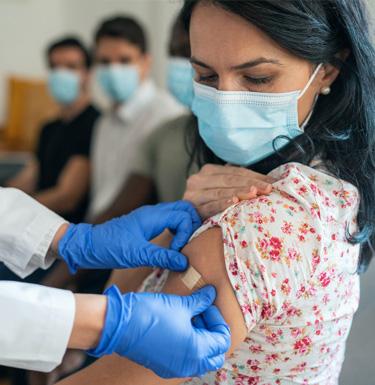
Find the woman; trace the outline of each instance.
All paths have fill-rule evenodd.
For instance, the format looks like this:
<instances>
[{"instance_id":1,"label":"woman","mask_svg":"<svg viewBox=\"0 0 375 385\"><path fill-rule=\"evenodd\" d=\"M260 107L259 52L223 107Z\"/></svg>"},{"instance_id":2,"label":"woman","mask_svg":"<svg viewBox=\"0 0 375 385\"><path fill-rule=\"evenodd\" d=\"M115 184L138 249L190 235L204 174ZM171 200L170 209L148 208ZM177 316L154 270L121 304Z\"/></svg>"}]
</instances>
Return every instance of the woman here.
<instances>
[{"instance_id":1,"label":"woman","mask_svg":"<svg viewBox=\"0 0 375 385\"><path fill-rule=\"evenodd\" d=\"M218 293L217 304L231 328L232 346L223 368L202 378L187 379L185 384L228 384L287 385L304 384L337 385L344 356L345 344L359 299L359 280L357 272L366 268L372 257L374 204L374 155L374 51L367 26L366 11L361 1L257 0L240 1L199 0L185 2L183 14L190 30L192 60L196 73L194 112L198 118L199 132L195 146L196 154L202 162L230 163L268 173L277 180L270 195L242 202L207 221L184 251L205 282L215 285ZM182 380L163 380L135 364L112 357L101 361L63 383L68 384L81 383L90 378L90 383L133 384L179 384ZM190 293L177 274L155 273L145 281L142 288L181 294Z\"/></svg>"}]
</instances>

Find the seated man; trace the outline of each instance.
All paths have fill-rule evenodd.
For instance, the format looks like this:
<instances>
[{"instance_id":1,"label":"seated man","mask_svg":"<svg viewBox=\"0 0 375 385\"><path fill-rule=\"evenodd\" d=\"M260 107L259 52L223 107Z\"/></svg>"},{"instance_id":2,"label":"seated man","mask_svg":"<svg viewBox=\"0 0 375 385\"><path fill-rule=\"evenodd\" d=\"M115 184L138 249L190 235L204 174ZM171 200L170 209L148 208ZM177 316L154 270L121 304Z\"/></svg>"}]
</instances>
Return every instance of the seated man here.
<instances>
[{"instance_id":1,"label":"seated man","mask_svg":"<svg viewBox=\"0 0 375 385\"><path fill-rule=\"evenodd\" d=\"M71 222L81 222L87 210L90 173L90 163L89 159L90 145L93 126L99 115L97 109L90 104L90 98L88 90L90 67L91 62L89 52L80 41L74 38L65 38L50 45L47 50L47 57L49 69L48 85L52 96L60 107L59 115L56 120L49 122L42 128L37 149L35 156L18 175L6 182L6 186L18 188L31 195L44 205L61 215Z\"/></svg>"},{"instance_id":2,"label":"seated man","mask_svg":"<svg viewBox=\"0 0 375 385\"><path fill-rule=\"evenodd\" d=\"M95 57L99 82L111 101L111 109L98 122L95 128L93 147L93 163L91 201L88 217L90 221L95 221L98 216L110 207L123 186L127 182L134 165L142 143L144 139L158 128L162 123L180 115L184 110L168 93L157 88L150 78L151 64L151 59L144 30L138 22L129 17L119 16L104 21L99 27L95 36Z\"/></svg>"},{"instance_id":3,"label":"seated man","mask_svg":"<svg viewBox=\"0 0 375 385\"><path fill-rule=\"evenodd\" d=\"M192 84L193 71L188 59L190 55L190 47L188 35L183 26L179 17L175 22L172 29L169 46L170 61L167 74L169 92L187 109L183 115L163 123L144 139L136 155L131 174L124 182L119 192L111 205L93 219L94 223L100 223L117 216L126 214L138 207L148 203L149 198L156 194L157 200L161 202L174 201L182 198L185 187L189 161L189 155L185 145L185 132L195 128L195 120L189 111L190 107L189 102L193 95ZM180 98L182 92L186 98ZM182 70L183 65L186 69Z\"/></svg>"},{"instance_id":4,"label":"seated man","mask_svg":"<svg viewBox=\"0 0 375 385\"><path fill-rule=\"evenodd\" d=\"M91 61L89 52L80 41L75 38L65 38L52 43L47 50L47 57L49 70L48 85L51 94L60 107L59 115L56 120L48 123L42 128L36 153L32 159L19 174L6 182L6 186L18 188L31 195L40 202L73 223L82 221L85 215L88 204L90 169L90 162L89 158L91 138L94 124L99 116L98 110L91 105L88 89ZM0 280L19 280L19 278L4 266L0 266ZM44 282L54 286L60 286L58 282L67 280L68 273L66 268L62 268L58 275L59 280L49 281ZM37 271L28 278L28 282L37 283L46 275L45 271Z\"/></svg>"}]
</instances>

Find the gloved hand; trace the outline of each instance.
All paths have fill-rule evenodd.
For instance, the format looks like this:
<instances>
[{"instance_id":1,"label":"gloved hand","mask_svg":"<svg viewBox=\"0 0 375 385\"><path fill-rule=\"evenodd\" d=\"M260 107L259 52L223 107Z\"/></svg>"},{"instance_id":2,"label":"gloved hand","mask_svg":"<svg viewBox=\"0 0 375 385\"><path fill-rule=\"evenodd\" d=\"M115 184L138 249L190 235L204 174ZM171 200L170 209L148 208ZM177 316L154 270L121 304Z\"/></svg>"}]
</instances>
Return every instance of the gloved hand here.
<instances>
[{"instance_id":1,"label":"gloved hand","mask_svg":"<svg viewBox=\"0 0 375 385\"><path fill-rule=\"evenodd\" d=\"M161 377L165 378L199 376L222 367L225 359L225 352L230 348L230 333L229 328L217 308L212 305L216 295L214 287L207 286L189 296L183 296L147 293L131 293L122 295L115 285L104 292L108 297L108 301L105 325L99 345L88 353L97 357L109 354L116 353L152 370ZM195 327L192 323L192 318L200 314L202 321L199 327Z\"/></svg>"},{"instance_id":2,"label":"gloved hand","mask_svg":"<svg viewBox=\"0 0 375 385\"><path fill-rule=\"evenodd\" d=\"M193 232L200 226L201 222L199 215L191 203L184 201L160 204L155 206L145 206L132 212L128 215L117 218L100 225L81 224L69 226L68 230L59 243L58 247L59 255L64 259L72 273L76 272L78 268L99 269L133 268L143 266L151 266L165 268L172 270L184 270L187 266L187 260L179 251L188 241ZM175 234L170 249L165 249L148 242L162 233L166 228Z\"/></svg>"}]
</instances>

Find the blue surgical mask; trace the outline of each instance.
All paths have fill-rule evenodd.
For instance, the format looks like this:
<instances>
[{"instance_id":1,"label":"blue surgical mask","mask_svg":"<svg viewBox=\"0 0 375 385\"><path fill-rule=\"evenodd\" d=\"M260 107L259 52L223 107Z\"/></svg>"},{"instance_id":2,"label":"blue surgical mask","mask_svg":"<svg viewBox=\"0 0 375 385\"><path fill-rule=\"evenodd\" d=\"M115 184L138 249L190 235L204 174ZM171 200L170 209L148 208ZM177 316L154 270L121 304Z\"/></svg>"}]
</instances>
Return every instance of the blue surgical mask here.
<instances>
[{"instance_id":1,"label":"blue surgical mask","mask_svg":"<svg viewBox=\"0 0 375 385\"><path fill-rule=\"evenodd\" d=\"M136 66L132 65L114 64L99 67L97 71L97 75L99 83L106 93L114 102L123 103L130 99L138 88L140 83L139 73Z\"/></svg>"},{"instance_id":2,"label":"blue surgical mask","mask_svg":"<svg viewBox=\"0 0 375 385\"><path fill-rule=\"evenodd\" d=\"M54 99L59 103L67 105L73 103L78 99L80 92L80 78L79 74L71 70L61 69L50 70L48 77L48 87L51 94Z\"/></svg>"},{"instance_id":3,"label":"blue surgical mask","mask_svg":"<svg viewBox=\"0 0 375 385\"><path fill-rule=\"evenodd\" d=\"M299 128L298 115L298 102L314 80L322 65L320 64L316 69L305 87L302 91L296 91L285 93L266 93L231 91L219 91L213 88L194 82L194 99L192 107L193 113L197 116L200 135L208 147L221 159L234 165L247 166L266 158L275 152L274 146L278 150L285 146L289 140L301 135L308 120Z\"/></svg>"},{"instance_id":4,"label":"blue surgical mask","mask_svg":"<svg viewBox=\"0 0 375 385\"><path fill-rule=\"evenodd\" d=\"M185 58L171 58L168 65L167 82L168 88L172 95L182 104L187 108L191 109L194 96L193 80L194 76L194 70L189 60Z\"/></svg>"}]
</instances>

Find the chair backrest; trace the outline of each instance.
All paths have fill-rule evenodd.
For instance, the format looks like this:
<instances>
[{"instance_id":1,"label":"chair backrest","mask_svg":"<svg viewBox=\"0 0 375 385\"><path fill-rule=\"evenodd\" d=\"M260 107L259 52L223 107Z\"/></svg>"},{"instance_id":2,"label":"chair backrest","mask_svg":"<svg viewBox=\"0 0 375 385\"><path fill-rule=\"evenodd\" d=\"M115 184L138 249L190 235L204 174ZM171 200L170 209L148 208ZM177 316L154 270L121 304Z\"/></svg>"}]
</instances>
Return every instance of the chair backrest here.
<instances>
[{"instance_id":1,"label":"chair backrest","mask_svg":"<svg viewBox=\"0 0 375 385\"><path fill-rule=\"evenodd\" d=\"M3 147L9 150L31 151L35 148L39 134L39 130L44 122L57 115L58 107L49 94L47 89L46 82L42 80L11 76L8 80L7 114L4 127L3 135Z\"/></svg>"}]
</instances>

